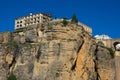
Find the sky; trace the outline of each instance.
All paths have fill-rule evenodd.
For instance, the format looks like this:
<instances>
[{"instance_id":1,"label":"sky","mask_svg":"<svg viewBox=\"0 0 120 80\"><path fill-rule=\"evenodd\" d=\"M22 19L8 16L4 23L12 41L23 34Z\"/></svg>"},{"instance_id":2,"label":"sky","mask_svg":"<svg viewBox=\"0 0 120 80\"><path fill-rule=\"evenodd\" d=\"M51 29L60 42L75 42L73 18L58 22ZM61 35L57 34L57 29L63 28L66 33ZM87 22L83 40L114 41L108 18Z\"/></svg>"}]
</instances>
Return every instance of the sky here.
<instances>
[{"instance_id":1,"label":"sky","mask_svg":"<svg viewBox=\"0 0 120 80\"><path fill-rule=\"evenodd\" d=\"M15 18L18 18L22 16L26 16L30 14L28 13L33 13L33 14L41 12L50 13L52 14L53 18L61 18L65 17L69 19L71 19L72 15L75 13L79 21L89 26L93 29L93 36L99 34L106 34L113 38L120 38L120 33L119 35L120 27L120 0L1 0L0 3L0 32L10 31L14 32L14 28Z\"/></svg>"}]
</instances>

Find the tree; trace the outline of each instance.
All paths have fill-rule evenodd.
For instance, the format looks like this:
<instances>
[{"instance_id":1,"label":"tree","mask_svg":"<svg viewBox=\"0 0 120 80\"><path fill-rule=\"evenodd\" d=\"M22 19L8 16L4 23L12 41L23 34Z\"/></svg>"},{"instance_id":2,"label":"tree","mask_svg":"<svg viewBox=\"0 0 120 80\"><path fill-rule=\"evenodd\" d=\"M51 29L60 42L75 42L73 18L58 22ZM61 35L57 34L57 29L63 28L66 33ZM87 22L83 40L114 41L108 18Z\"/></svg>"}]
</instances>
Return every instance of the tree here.
<instances>
[{"instance_id":1,"label":"tree","mask_svg":"<svg viewBox=\"0 0 120 80\"><path fill-rule=\"evenodd\" d=\"M73 14L71 22L74 23L78 23L78 20L75 14Z\"/></svg>"}]
</instances>

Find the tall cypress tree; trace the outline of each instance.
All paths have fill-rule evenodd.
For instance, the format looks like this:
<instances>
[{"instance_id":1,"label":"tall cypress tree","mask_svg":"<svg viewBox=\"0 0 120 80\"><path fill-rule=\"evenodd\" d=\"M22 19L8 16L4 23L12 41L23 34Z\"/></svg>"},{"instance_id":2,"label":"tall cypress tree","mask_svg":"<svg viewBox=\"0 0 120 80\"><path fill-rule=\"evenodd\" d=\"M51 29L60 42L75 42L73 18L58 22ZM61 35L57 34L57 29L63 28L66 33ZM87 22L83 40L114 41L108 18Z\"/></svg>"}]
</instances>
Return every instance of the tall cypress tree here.
<instances>
[{"instance_id":1,"label":"tall cypress tree","mask_svg":"<svg viewBox=\"0 0 120 80\"><path fill-rule=\"evenodd\" d=\"M78 20L75 14L73 14L71 22L74 23L78 23Z\"/></svg>"}]
</instances>

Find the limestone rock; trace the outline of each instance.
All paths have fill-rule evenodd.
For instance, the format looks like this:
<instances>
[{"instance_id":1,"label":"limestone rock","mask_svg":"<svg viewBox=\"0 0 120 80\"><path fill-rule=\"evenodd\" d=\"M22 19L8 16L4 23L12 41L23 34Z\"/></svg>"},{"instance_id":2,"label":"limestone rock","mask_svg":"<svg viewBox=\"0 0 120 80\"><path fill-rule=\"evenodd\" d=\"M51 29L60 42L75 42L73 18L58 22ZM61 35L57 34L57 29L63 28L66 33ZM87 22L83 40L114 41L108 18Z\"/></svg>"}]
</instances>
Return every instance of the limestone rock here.
<instances>
[{"instance_id":1,"label":"limestone rock","mask_svg":"<svg viewBox=\"0 0 120 80\"><path fill-rule=\"evenodd\" d=\"M111 59L111 57L110 53L106 48L98 46L100 47L97 48L96 57L96 67L95 67L97 71L98 79L99 80L115 80L115 64L114 59Z\"/></svg>"},{"instance_id":2,"label":"limestone rock","mask_svg":"<svg viewBox=\"0 0 120 80\"><path fill-rule=\"evenodd\" d=\"M12 36L11 38L12 34L9 32L2 32L4 33L0 33L0 43L7 43L12 40Z\"/></svg>"},{"instance_id":3,"label":"limestone rock","mask_svg":"<svg viewBox=\"0 0 120 80\"><path fill-rule=\"evenodd\" d=\"M90 39L85 38L84 41L83 45L82 45L80 50L79 51L76 62L76 69L75 67L76 73L76 80L96 80L96 76L97 78L96 73L96 72L94 68L95 68L95 64L93 58L94 58L93 54L94 52L92 51L94 51L96 47L92 48L91 47L93 44L94 43L88 40ZM94 50L91 50L92 49Z\"/></svg>"},{"instance_id":4,"label":"limestone rock","mask_svg":"<svg viewBox=\"0 0 120 80\"><path fill-rule=\"evenodd\" d=\"M33 30L30 30L25 33L25 38L26 42L36 42L37 33Z\"/></svg>"},{"instance_id":5,"label":"limestone rock","mask_svg":"<svg viewBox=\"0 0 120 80\"><path fill-rule=\"evenodd\" d=\"M9 64L11 64L13 60L13 55L9 54L7 54L6 57L6 62Z\"/></svg>"},{"instance_id":6,"label":"limestone rock","mask_svg":"<svg viewBox=\"0 0 120 80\"><path fill-rule=\"evenodd\" d=\"M95 41L91 36L91 35L84 31L82 27L75 24L70 24L66 27L62 26L62 23L57 23L53 22L55 23L47 23L43 25L39 25L33 26L34 28L29 27L29 29L25 29L24 32L20 32L12 33L12 36L13 40L11 38L9 33L3 34L5 35L1 34L0 35L4 39L0 39L0 43L4 43L5 44L0 44L0 80L6 80L9 75L13 72L17 79L18 80L115 80L114 77L115 76L114 69L114 61L111 57L109 51L104 47L98 46L95 42ZM10 44L9 48L6 44L8 41L9 43L11 39L12 41L16 41L16 43L14 44Z\"/></svg>"},{"instance_id":7,"label":"limestone rock","mask_svg":"<svg viewBox=\"0 0 120 80\"><path fill-rule=\"evenodd\" d=\"M0 34L0 43L4 42L3 41L3 34Z\"/></svg>"}]
</instances>

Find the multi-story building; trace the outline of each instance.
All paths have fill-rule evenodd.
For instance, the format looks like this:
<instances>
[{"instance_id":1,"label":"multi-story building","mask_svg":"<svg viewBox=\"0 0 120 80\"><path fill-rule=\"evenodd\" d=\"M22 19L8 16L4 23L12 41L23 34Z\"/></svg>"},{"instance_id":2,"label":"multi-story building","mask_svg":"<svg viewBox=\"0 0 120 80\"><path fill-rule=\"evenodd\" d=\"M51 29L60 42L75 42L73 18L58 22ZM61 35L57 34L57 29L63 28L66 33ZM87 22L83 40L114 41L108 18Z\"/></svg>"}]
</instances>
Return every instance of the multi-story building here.
<instances>
[{"instance_id":1,"label":"multi-story building","mask_svg":"<svg viewBox=\"0 0 120 80\"><path fill-rule=\"evenodd\" d=\"M29 16L26 16L18 18L15 19L15 30L21 28L28 27L30 25L41 23L45 22L50 20L50 15L43 13L33 14L31 12Z\"/></svg>"}]
</instances>

